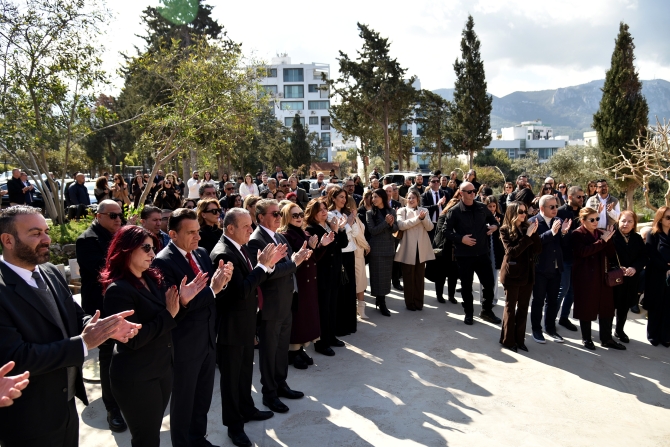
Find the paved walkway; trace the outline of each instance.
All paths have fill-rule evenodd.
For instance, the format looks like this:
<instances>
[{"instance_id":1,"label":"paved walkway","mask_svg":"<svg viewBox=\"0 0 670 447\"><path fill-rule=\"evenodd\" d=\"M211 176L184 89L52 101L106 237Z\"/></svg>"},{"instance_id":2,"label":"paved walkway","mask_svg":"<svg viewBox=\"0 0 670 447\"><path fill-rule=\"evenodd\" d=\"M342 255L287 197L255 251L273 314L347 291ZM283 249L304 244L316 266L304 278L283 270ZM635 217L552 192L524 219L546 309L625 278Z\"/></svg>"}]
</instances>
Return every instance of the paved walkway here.
<instances>
[{"instance_id":1,"label":"paved walkway","mask_svg":"<svg viewBox=\"0 0 670 447\"><path fill-rule=\"evenodd\" d=\"M306 398L296 401L284 400L290 408L289 413L276 415L268 421L250 423L244 428L256 446L384 446L571 446L669 446L670 439L670 349L653 347L645 341L645 317L628 320L626 330L631 339L627 351L619 352L598 347L594 353L581 348L579 333L558 329L567 342L538 345L527 335L528 353L514 353L502 349L498 342L500 327L475 318L475 324L469 327L462 324L463 314L461 305L436 303L432 283L427 283L426 306L422 312L405 311L401 294L394 291L388 300L393 316L386 319L368 305L369 320L359 324L357 333L343 338L346 348L336 348L336 357L325 357L308 350L316 364L303 372L290 367L288 383L291 387L305 392ZM129 433L113 434L107 429L99 385L87 385L91 406L78 405L81 414L80 445L84 447L105 446L131 446ZM214 445L232 446L220 421L220 399L217 373L215 391L209 418L209 439ZM258 369L255 367L253 396L258 408L262 410ZM169 418L165 415L161 445L170 446ZM497 316L502 314L502 300L495 309ZM594 341L599 335L594 323Z\"/></svg>"}]
</instances>

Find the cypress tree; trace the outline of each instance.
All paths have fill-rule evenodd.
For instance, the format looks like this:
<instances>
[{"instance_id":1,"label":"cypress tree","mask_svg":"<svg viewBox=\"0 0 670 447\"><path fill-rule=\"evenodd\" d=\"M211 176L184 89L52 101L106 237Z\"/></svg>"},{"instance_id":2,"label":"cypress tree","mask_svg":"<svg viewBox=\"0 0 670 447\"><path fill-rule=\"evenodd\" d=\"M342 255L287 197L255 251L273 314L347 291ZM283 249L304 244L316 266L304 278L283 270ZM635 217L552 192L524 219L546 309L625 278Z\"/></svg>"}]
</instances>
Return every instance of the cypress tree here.
<instances>
[{"instance_id":1,"label":"cypress tree","mask_svg":"<svg viewBox=\"0 0 670 447\"><path fill-rule=\"evenodd\" d=\"M450 138L455 150L469 155L469 166L473 167L473 154L489 144L491 140L490 129L490 116L492 109L492 96L487 94L484 65L480 53L480 42L474 30L474 20L470 15L462 33L461 48L462 58L459 62L458 58L453 65L456 76L455 88L451 110L452 117L451 121Z\"/></svg>"},{"instance_id":2,"label":"cypress tree","mask_svg":"<svg viewBox=\"0 0 670 447\"><path fill-rule=\"evenodd\" d=\"M597 131L599 144L601 151L601 161L603 167L610 168L618 162L617 158L622 153L629 159L631 155L628 145L634 138L645 135L645 130L648 124L648 116L649 110L646 100L641 92L642 85L634 65L634 50L635 46L627 24L621 22L619 30L611 60L611 66L606 75L603 92L598 111L593 115L593 128ZM635 179L625 179L624 184L626 191L626 209L633 210L633 196L638 183Z\"/></svg>"},{"instance_id":3,"label":"cypress tree","mask_svg":"<svg viewBox=\"0 0 670 447\"><path fill-rule=\"evenodd\" d=\"M292 126L291 143L291 163L292 167L307 172L311 164L310 147L306 137L305 126L300 121L300 115L296 114L293 120Z\"/></svg>"}]
</instances>

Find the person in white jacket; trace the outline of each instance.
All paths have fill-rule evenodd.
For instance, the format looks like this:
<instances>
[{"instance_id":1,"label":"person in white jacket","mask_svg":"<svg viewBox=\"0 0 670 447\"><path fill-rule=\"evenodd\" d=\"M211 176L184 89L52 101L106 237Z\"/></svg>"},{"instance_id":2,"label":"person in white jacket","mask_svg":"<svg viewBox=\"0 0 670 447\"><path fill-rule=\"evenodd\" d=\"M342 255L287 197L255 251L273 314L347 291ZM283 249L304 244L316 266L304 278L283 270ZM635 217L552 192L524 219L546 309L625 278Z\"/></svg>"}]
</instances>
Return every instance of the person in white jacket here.
<instances>
[{"instance_id":1,"label":"person in white jacket","mask_svg":"<svg viewBox=\"0 0 670 447\"><path fill-rule=\"evenodd\" d=\"M241 196L242 200L246 199L250 195L260 196L260 194L258 186L255 183L251 174L247 173L245 176L244 181L239 187L239 193Z\"/></svg>"}]
</instances>

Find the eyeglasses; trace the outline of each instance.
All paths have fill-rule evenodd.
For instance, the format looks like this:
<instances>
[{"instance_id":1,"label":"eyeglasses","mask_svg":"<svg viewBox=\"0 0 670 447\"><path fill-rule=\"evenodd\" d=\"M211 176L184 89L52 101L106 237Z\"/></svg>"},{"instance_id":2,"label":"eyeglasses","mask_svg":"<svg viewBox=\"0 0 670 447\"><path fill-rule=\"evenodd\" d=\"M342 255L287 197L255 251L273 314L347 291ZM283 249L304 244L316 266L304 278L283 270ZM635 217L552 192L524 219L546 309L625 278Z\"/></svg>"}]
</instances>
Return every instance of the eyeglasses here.
<instances>
[{"instance_id":1,"label":"eyeglasses","mask_svg":"<svg viewBox=\"0 0 670 447\"><path fill-rule=\"evenodd\" d=\"M564 189L567 187L564 185L559 185L558 189L559 188L560 189Z\"/></svg>"},{"instance_id":2,"label":"eyeglasses","mask_svg":"<svg viewBox=\"0 0 670 447\"><path fill-rule=\"evenodd\" d=\"M549 191L552 189L550 188L543 188L543 191Z\"/></svg>"},{"instance_id":3,"label":"eyeglasses","mask_svg":"<svg viewBox=\"0 0 670 447\"><path fill-rule=\"evenodd\" d=\"M108 213L99 213L97 214L108 215L110 219L114 220L118 218L120 218L124 215L121 213L110 212Z\"/></svg>"},{"instance_id":4,"label":"eyeglasses","mask_svg":"<svg viewBox=\"0 0 670 447\"><path fill-rule=\"evenodd\" d=\"M298 213L292 213L291 215L293 219L301 219L305 217L305 214L302 212Z\"/></svg>"},{"instance_id":5,"label":"eyeglasses","mask_svg":"<svg viewBox=\"0 0 670 447\"><path fill-rule=\"evenodd\" d=\"M528 211L519 209L518 211L517 209L517 214L520 215L524 215L528 213L526 212Z\"/></svg>"},{"instance_id":6,"label":"eyeglasses","mask_svg":"<svg viewBox=\"0 0 670 447\"><path fill-rule=\"evenodd\" d=\"M430 183L439 183L439 180L431 180Z\"/></svg>"},{"instance_id":7,"label":"eyeglasses","mask_svg":"<svg viewBox=\"0 0 670 447\"><path fill-rule=\"evenodd\" d=\"M476 192L473 188L473 190L462 190L461 192L465 194L474 194Z\"/></svg>"},{"instance_id":8,"label":"eyeglasses","mask_svg":"<svg viewBox=\"0 0 670 447\"><path fill-rule=\"evenodd\" d=\"M217 209L212 209L204 211L202 212L205 213L209 213L213 215L218 215L220 214L222 210L219 208L215 208Z\"/></svg>"},{"instance_id":9,"label":"eyeglasses","mask_svg":"<svg viewBox=\"0 0 670 447\"><path fill-rule=\"evenodd\" d=\"M156 253L156 247L152 245L147 243L148 244L144 244L139 247L140 248L146 253L148 254L151 250L152 251L155 253Z\"/></svg>"},{"instance_id":10,"label":"eyeglasses","mask_svg":"<svg viewBox=\"0 0 670 447\"><path fill-rule=\"evenodd\" d=\"M278 211L276 211L272 212L264 213L264 215L268 215L269 214L276 218L280 217L281 215L282 214Z\"/></svg>"},{"instance_id":11,"label":"eyeglasses","mask_svg":"<svg viewBox=\"0 0 670 447\"><path fill-rule=\"evenodd\" d=\"M585 220L591 223L600 221L600 217L597 217L593 218L589 218Z\"/></svg>"},{"instance_id":12,"label":"eyeglasses","mask_svg":"<svg viewBox=\"0 0 670 447\"><path fill-rule=\"evenodd\" d=\"M575 196L575 199L581 200L579 199L583 199L586 197L583 195L579 196Z\"/></svg>"},{"instance_id":13,"label":"eyeglasses","mask_svg":"<svg viewBox=\"0 0 670 447\"><path fill-rule=\"evenodd\" d=\"M230 191L234 190L234 187L228 187L223 189L225 189L225 191Z\"/></svg>"},{"instance_id":14,"label":"eyeglasses","mask_svg":"<svg viewBox=\"0 0 670 447\"><path fill-rule=\"evenodd\" d=\"M664 216L665 221L666 220L670 220L670 216Z\"/></svg>"},{"instance_id":15,"label":"eyeglasses","mask_svg":"<svg viewBox=\"0 0 670 447\"><path fill-rule=\"evenodd\" d=\"M352 188L356 186L352 183L353 184L347 184L346 183L345 188Z\"/></svg>"},{"instance_id":16,"label":"eyeglasses","mask_svg":"<svg viewBox=\"0 0 670 447\"><path fill-rule=\"evenodd\" d=\"M556 205L548 205L544 207L547 208L551 210L553 210L559 207Z\"/></svg>"},{"instance_id":17,"label":"eyeglasses","mask_svg":"<svg viewBox=\"0 0 670 447\"><path fill-rule=\"evenodd\" d=\"M164 185L171 185L171 182L164 182Z\"/></svg>"}]
</instances>

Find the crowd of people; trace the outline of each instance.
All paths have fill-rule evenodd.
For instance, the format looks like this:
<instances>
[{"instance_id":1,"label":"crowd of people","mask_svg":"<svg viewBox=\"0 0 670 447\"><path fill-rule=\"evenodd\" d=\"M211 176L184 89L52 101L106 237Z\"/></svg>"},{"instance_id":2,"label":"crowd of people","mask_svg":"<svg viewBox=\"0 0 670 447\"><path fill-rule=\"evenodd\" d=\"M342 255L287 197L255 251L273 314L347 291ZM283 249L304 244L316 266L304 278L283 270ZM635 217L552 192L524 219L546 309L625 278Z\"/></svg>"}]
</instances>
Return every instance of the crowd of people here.
<instances>
[{"instance_id":1,"label":"crowd of people","mask_svg":"<svg viewBox=\"0 0 670 447\"><path fill-rule=\"evenodd\" d=\"M366 186L358 176L343 178L314 173L309 191L299 187L297 175L286 176L279 165L271 177L263 172L216 184L207 171L201 181L196 170L184 186L174 174L168 174L136 220L125 222L123 209L141 190L141 174L130 189L99 184L101 196L93 224L77 239L76 252L82 283L80 308L72 299L65 279L49 261L49 240L47 223L37 208L16 204L0 212L0 238L4 259L0 264L0 360L4 376L13 368L27 373L2 379L0 405L14 404L0 411L0 443L4 446L77 445L78 419L73 397L86 401L80 368L90 348L99 347L102 397L111 431L130 430L133 446L158 446L163 413L170 403L170 434L173 446L207 446L207 418L218 364L223 422L234 445L252 446L243 425L290 411L285 401L305 396L289 386L289 368L307 369L314 364L310 351L332 358L345 343L340 339L357 331L358 319L368 319L365 292L374 298L374 306L382 316L392 316L386 299L393 288L403 293L406 311L423 311L425 279L434 282L438 304L462 304L465 325L475 324L474 274L479 278L480 319L501 326L499 342L505 349L526 351L526 324L530 307L531 339L540 344L564 341L557 328L580 332L584 348L595 350L590 323L598 319L601 346L622 351L630 340L624 331L628 311L639 312L641 294L648 314L647 338L652 345L670 347L670 207L660 207L646 236L637 233L637 215L621 209L604 180L597 181L591 197L579 186L546 180L535 195L525 175L496 195L470 171L462 181L455 175L431 174L426 185L421 174L399 186L374 171ZM258 352L263 410L256 407L251 394L255 348ZM505 293L502 319L495 313L500 282Z\"/></svg>"}]
</instances>

